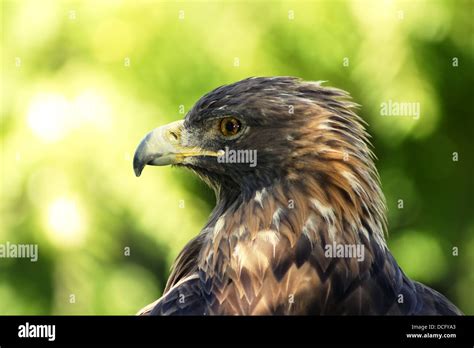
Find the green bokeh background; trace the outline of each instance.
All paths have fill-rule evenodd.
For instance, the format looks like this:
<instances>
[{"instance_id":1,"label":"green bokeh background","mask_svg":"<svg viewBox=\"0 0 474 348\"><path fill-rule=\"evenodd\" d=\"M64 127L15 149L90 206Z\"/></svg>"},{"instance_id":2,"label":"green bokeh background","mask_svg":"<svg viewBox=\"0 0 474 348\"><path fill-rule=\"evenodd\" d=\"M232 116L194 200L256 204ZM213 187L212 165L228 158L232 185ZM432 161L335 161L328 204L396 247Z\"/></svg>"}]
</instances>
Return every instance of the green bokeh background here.
<instances>
[{"instance_id":1,"label":"green bokeh background","mask_svg":"<svg viewBox=\"0 0 474 348\"><path fill-rule=\"evenodd\" d=\"M138 180L133 174L131 159L136 145L148 129L181 118L200 96L217 86L251 76L294 75L309 80L327 80L327 84L347 90L361 106L360 115L369 122L388 208L390 248L407 274L445 294L466 313L474 315L474 289L473 144L473 1L400 1L234 2L85 1L2 1L1 167L0 186L0 243L36 243L39 247L39 260L35 263L25 259L0 259L0 314L131 314L160 296L171 264L180 249L204 224L215 202L212 192L190 173L174 168L148 168ZM380 103L390 100L421 103L421 118L380 116Z\"/></svg>"}]
</instances>

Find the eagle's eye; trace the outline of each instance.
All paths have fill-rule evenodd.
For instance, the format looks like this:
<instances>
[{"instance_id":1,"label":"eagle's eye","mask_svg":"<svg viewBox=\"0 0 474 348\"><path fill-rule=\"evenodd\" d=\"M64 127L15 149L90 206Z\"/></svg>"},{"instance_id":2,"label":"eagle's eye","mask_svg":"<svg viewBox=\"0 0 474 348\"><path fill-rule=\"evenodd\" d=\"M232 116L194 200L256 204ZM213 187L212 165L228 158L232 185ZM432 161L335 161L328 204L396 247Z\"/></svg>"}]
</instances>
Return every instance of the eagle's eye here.
<instances>
[{"instance_id":1,"label":"eagle's eye","mask_svg":"<svg viewBox=\"0 0 474 348\"><path fill-rule=\"evenodd\" d=\"M233 117L224 117L220 122L220 129L221 133L225 136L232 136L237 134L241 129L241 122L237 119Z\"/></svg>"}]
</instances>

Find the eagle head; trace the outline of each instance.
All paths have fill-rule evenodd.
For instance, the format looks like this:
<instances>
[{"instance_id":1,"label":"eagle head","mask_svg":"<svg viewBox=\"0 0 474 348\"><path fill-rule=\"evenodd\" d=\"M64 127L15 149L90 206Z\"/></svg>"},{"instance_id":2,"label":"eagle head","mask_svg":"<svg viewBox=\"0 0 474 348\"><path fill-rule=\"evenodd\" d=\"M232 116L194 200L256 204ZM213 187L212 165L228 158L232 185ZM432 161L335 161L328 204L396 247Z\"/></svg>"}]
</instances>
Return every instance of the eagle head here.
<instances>
[{"instance_id":1,"label":"eagle head","mask_svg":"<svg viewBox=\"0 0 474 348\"><path fill-rule=\"evenodd\" d=\"M216 191L217 196L224 200L224 196L248 199L263 189L277 183L304 186L309 178L315 179L313 189L319 190L323 200L336 200L339 205L353 205L360 197L361 189L371 196L369 204L376 203L375 211L383 221L383 198L379 189L378 178L363 123L353 111L357 105L351 102L347 93L338 89L325 87L319 82L306 82L294 77L256 77L219 87L204 96L193 106L184 119L158 128L148 133L137 148L133 163L135 174L139 177L145 165L174 165L187 167L195 172Z\"/></svg>"}]
</instances>

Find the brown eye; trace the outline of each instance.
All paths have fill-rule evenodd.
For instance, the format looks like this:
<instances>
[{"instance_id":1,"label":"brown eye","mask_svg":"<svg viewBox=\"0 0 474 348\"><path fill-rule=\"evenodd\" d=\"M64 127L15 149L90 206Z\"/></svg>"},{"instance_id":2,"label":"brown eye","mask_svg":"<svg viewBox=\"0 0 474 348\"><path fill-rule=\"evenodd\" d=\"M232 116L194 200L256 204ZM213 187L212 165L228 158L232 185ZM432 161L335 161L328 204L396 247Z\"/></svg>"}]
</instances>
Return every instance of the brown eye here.
<instances>
[{"instance_id":1,"label":"brown eye","mask_svg":"<svg viewBox=\"0 0 474 348\"><path fill-rule=\"evenodd\" d=\"M225 136L232 136L237 134L241 129L241 122L237 119L233 117L226 117L221 120L220 125L220 129L221 133Z\"/></svg>"}]
</instances>

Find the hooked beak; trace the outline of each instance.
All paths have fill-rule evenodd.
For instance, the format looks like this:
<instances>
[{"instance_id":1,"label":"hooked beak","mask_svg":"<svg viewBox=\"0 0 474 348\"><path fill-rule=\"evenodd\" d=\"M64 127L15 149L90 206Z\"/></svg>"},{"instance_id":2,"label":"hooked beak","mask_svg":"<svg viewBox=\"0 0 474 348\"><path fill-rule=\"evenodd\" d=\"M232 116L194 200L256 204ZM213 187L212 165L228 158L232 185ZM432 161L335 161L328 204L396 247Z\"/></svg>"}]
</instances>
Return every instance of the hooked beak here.
<instances>
[{"instance_id":1,"label":"hooked beak","mask_svg":"<svg viewBox=\"0 0 474 348\"><path fill-rule=\"evenodd\" d=\"M150 165L161 166L173 164L179 164L184 162L186 158L197 156L219 156L218 152L204 150L198 147L182 145L183 134L187 131L184 128L184 121L180 120L157 128L148 133L140 143L137 148L134 155L133 164L135 174L138 178L146 165Z\"/></svg>"}]
</instances>

